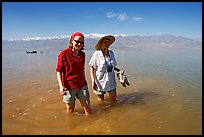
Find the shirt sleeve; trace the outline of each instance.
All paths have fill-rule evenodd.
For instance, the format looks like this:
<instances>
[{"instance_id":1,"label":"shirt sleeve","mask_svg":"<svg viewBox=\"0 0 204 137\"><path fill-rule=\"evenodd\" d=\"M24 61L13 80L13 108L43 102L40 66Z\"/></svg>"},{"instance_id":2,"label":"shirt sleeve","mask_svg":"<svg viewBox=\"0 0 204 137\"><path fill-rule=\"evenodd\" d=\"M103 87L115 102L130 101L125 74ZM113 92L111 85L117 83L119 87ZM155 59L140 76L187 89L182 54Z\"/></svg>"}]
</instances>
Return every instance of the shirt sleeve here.
<instances>
[{"instance_id":1,"label":"shirt sleeve","mask_svg":"<svg viewBox=\"0 0 204 137\"><path fill-rule=\"evenodd\" d=\"M64 65L63 64L63 53L61 52L58 56L58 60L56 70L58 72L63 72Z\"/></svg>"},{"instance_id":2,"label":"shirt sleeve","mask_svg":"<svg viewBox=\"0 0 204 137\"><path fill-rule=\"evenodd\" d=\"M96 52L94 52L89 62L89 65L94 67L95 69L97 65L97 56Z\"/></svg>"}]
</instances>

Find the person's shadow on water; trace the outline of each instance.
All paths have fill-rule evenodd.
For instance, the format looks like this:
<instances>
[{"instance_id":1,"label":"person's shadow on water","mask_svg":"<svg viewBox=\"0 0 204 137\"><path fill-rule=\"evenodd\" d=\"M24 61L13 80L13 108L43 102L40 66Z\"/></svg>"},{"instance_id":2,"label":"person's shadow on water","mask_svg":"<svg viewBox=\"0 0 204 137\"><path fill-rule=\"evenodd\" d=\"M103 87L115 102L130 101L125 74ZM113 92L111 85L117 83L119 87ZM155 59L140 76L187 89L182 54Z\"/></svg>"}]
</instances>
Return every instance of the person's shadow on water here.
<instances>
[{"instance_id":1,"label":"person's shadow on water","mask_svg":"<svg viewBox=\"0 0 204 137\"><path fill-rule=\"evenodd\" d=\"M98 106L100 109L100 111L107 110L107 109L111 109L113 107L120 107L122 105L145 105L146 103L145 99L146 100L148 98L153 98L151 97L155 98L155 96L157 96L161 93L150 91L135 91L135 92L119 94L117 96L117 103L113 105L113 104L110 103L110 100L106 99L104 101L100 102L99 102L96 104L92 104L92 107L94 111L99 111Z\"/></svg>"},{"instance_id":2,"label":"person's shadow on water","mask_svg":"<svg viewBox=\"0 0 204 137\"><path fill-rule=\"evenodd\" d=\"M145 99L151 97L159 95L159 93L158 92L146 91L137 91L135 92L129 93L119 94L117 97L117 104L130 104L134 105L137 104L141 104L139 105L145 104Z\"/></svg>"}]
</instances>

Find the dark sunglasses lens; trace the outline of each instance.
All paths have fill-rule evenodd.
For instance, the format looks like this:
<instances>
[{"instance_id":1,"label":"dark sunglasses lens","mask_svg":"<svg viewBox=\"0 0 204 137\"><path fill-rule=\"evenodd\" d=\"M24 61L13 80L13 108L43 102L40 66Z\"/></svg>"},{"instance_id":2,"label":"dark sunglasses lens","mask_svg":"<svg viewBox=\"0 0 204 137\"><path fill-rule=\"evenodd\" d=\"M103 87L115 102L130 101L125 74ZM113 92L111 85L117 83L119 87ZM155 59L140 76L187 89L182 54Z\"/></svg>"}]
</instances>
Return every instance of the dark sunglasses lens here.
<instances>
[{"instance_id":1,"label":"dark sunglasses lens","mask_svg":"<svg viewBox=\"0 0 204 137\"><path fill-rule=\"evenodd\" d=\"M79 42L81 41L74 40L77 44L81 43L79 44L84 44L84 42Z\"/></svg>"}]
</instances>

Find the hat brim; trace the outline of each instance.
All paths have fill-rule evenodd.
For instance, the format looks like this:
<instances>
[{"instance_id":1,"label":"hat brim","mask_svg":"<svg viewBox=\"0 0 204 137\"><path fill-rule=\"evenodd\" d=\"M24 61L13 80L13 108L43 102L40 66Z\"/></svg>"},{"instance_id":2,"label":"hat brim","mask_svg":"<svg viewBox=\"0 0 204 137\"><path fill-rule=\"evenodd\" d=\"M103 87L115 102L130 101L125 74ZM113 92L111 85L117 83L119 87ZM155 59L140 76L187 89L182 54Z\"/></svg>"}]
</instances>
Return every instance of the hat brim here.
<instances>
[{"instance_id":1,"label":"hat brim","mask_svg":"<svg viewBox=\"0 0 204 137\"><path fill-rule=\"evenodd\" d=\"M101 42L105 39L107 38L111 40L109 41L108 46L109 46L115 41L115 37L111 35L107 35L109 36L105 36L101 38L100 38L95 47L97 50L101 49L100 46L101 46Z\"/></svg>"}]
</instances>

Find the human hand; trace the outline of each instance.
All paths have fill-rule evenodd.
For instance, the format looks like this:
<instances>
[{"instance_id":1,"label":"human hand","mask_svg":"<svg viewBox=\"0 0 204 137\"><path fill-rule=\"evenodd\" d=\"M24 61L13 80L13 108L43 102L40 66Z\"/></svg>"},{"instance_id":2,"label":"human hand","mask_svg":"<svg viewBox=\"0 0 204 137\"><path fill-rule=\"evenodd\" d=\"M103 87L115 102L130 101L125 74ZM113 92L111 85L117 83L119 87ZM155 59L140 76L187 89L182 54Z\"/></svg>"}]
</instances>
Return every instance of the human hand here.
<instances>
[{"instance_id":1,"label":"human hand","mask_svg":"<svg viewBox=\"0 0 204 137\"><path fill-rule=\"evenodd\" d=\"M60 94L60 95L64 95L66 92L66 88L60 87L60 92L59 90Z\"/></svg>"},{"instance_id":2,"label":"human hand","mask_svg":"<svg viewBox=\"0 0 204 137\"><path fill-rule=\"evenodd\" d=\"M120 74L124 74L124 70L120 70L119 73Z\"/></svg>"}]
</instances>

